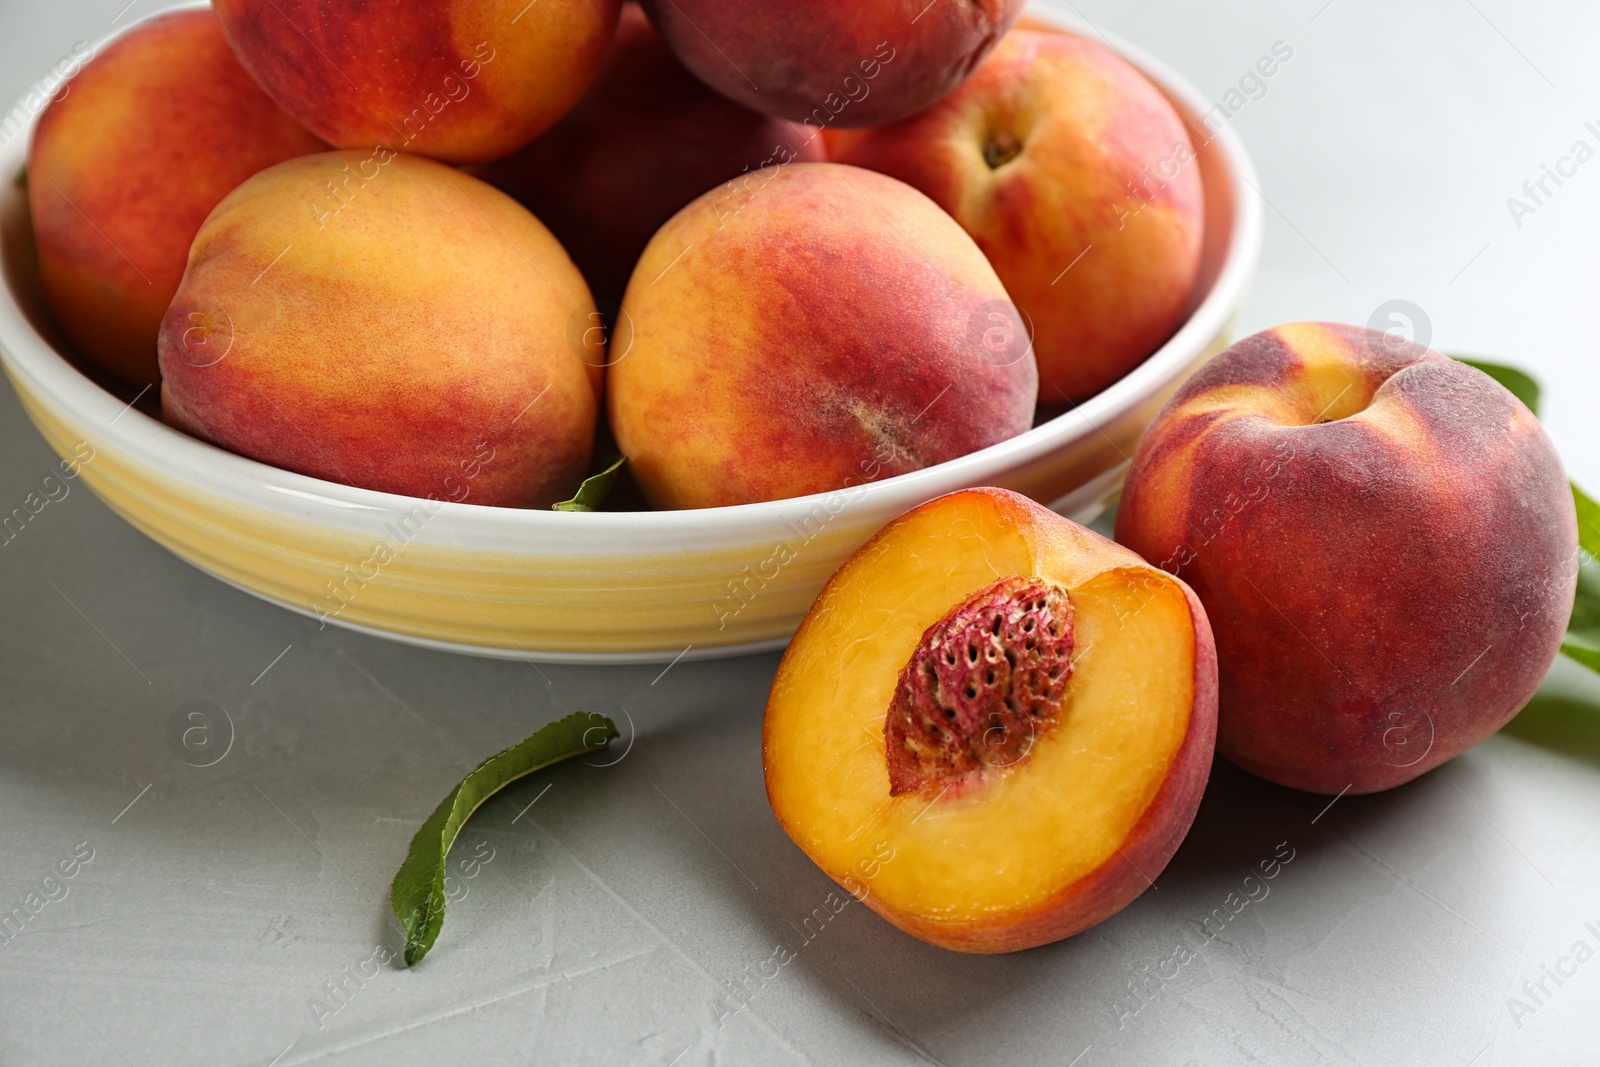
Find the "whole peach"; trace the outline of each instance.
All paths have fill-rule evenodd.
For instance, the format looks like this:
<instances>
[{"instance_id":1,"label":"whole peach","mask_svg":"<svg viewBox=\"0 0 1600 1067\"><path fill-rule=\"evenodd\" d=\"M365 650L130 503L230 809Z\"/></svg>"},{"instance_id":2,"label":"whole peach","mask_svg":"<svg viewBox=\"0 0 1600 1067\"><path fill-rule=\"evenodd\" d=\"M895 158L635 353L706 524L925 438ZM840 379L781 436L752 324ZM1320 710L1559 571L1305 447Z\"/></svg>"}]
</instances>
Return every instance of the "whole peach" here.
<instances>
[{"instance_id":1,"label":"whole peach","mask_svg":"<svg viewBox=\"0 0 1600 1067\"><path fill-rule=\"evenodd\" d=\"M1012 30L963 85L927 110L890 127L842 134L832 158L891 174L921 189L953 215L974 237L1033 326L1043 404L1081 401L1115 382L1159 347L1182 322L1197 280L1204 232L1204 190L1194 150L1178 113L1156 87L1121 57L1096 43L1063 33Z\"/></svg>"},{"instance_id":2,"label":"whole peach","mask_svg":"<svg viewBox=\"0 0 1600 1067\"><path fill-rule=\"evenodd\" d=\"M215 0L216 13L239 58L271 97L318 135L336 146L369 149L376 145L457 163L486 161L512 152L552 125L579 99L595 72L616 22L620 0L393 0L380 6L337 0Z\"/></svg>"},{"instance_id":3,"label":"whole peach","mask_svg":"<svg viewBox=\"0 0 1600 1067\"><path fill-rule=\"evenodd\" d=\"M479 171L481 177L514 196L552 230L582 270L599 303L619 303L631 271L653 233L687 203L714 186L777 161L825 159L822 142L813 129L749 110L704 86L670 54L637 5L626 4L613 45L588 93L561 122L518 152Z\"/></svg>"},{"instance_id":4,"label":"whole peach","mask_svg":"<svg viewBox=\"0 0 1600 1067\"><path fill-rule=\"evenodd\" d=\"M755 6L741 0L643 0L646 11L678 57L701 79L725 95L756 110L822 127L875 125L895 121L924 108L959 85L1019 15L1023 0L962 0L958 3L930 3L926 0L821 0L772 0Z\"/></svg>"},{"instance_id":5,"label":"whole peach","mask_svg":"<svg viewBox=\"0 0 1600 1067\"><path fill-rule=\"evenodd\" d=\"M573 322L585 323L595 308L580 275L553 237L532 215L498 190L440 163L381 151L324 153L295 159L257 174L224 199L201 228L160 337L163 415L168 422L233 451L289 470L360 487L433 499L503 506L546 506L571 494L587 464L598 409L599 371L573 343Z\"/></svg>"},{"instance_id":6,"label":"whole peach","mask_svg":"<svg viewBox=\"0 0 1600 1067\"><path fill-rule=\"evenodd\" d=\"M165 14L139 24L89 61L43 111L30 146L28 195L45 294L65 333L91 362L136 385L156 382L156 339L162 318L183 273L189 246L205 217L229 191L261 168L326 147L268 99L234 58L211 11L201 9Z\"/></svg>"},{"instance_id":7,"label":"whole peach","mask_svg":"<svg viewBox=\"0 0 1600 1067\"><path fill-rule=\"evenodd\" d=\"M1487 375L1429 349L1357 327L1302 322L1258 334L1232 346L1184 385L1157 417L1135 455L1117 521L1117 539L1190 584L1205 605L1216 636L1221 684L1218 750L1239 766L1275 782L1317 793L1372 792L1403 784L1498 731L1531 697L1557 652L1571 610L1576 576L1576 522L1572 497L1554 446L1530 411Z\"/></svg>"},{"instance_id":8,"label":"whole peach","mask_svg":"<svg viewBox=\"0 0 1600 1067\"><path fill-rule=\"evenodd\" d=\"M659 508L706 507L783 498L838 489L952 459L1021 433L1031 425L1037 377L1020 318L986 259L958 225L918 191L882 174L828 163L795 163L771 167L709 192L676 214L653 238L633 274L621 309L631 337L619 331L607 380L612 429L645 495Z\"/></svg>"}]
</instances>

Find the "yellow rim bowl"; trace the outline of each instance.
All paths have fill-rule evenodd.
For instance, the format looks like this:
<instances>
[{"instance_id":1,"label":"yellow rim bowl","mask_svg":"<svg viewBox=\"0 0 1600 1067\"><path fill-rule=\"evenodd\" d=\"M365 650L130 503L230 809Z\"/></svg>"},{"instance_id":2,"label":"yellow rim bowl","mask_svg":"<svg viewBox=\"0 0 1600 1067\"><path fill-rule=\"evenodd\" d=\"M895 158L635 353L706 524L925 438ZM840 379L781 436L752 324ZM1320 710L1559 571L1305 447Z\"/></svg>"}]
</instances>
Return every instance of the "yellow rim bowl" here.
<instances>
[{"instance_id":1,"label":"yellow rim bowl","mask_svg":"<svg viewBox=\"0 0 1600 1067\"><path fill-rule=\"evenodd\" d=\"M1091 519L1115 496L1139 436L1166 397L1205 360L1224 348L1260 255L1262 216L1252 163L1233 129L1223 126L1197 151L1207 196L1207 237L1194 311L1170 340L1125 378L1075 409L1005 442L935 467L831 493L766 503L681 512L556 513L422 500L331 483L257 463L184 435L97 384L76 367L41 295L24 187L17 181L35 117L0 146L0 242L4 279L0 302L0 358L26 412L51 447L64 458L93 453L79 475L118 515L181 558L246 592L326 622L436 649L558 662L651 662L721 656L782 647L826 580L854 549L888 520L923 501L960 488L986 484L1014 489L1074 518ZM1173 101L1193 130L1212 104L1167 68L1120 40L1113 43ZM1030 7L1031 22L1094 36L1086 23Z\"/></svg>"}]
</instances>

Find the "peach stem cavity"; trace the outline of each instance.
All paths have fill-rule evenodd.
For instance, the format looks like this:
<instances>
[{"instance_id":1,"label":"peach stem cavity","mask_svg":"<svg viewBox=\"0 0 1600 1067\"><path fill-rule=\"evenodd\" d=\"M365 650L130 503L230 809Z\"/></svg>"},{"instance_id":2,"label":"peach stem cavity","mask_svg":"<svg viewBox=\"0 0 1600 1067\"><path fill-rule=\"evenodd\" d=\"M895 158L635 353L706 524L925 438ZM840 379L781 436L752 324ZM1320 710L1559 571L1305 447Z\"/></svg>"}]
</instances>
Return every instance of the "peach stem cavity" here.
<instances>
[{"instance_id":1,"label":"peach stem cavity","mask_svg":"<svg viewBox=\"0 0 1600 1067\"><path fill-rule=\"evenodd\" d=\"M1022 144L1019 138L1009 130L1000 130L991 134L983 146L983 154L986 164L993 170L997 170L1020 154L1022 149Z\"/></svg>"}]
</instances>

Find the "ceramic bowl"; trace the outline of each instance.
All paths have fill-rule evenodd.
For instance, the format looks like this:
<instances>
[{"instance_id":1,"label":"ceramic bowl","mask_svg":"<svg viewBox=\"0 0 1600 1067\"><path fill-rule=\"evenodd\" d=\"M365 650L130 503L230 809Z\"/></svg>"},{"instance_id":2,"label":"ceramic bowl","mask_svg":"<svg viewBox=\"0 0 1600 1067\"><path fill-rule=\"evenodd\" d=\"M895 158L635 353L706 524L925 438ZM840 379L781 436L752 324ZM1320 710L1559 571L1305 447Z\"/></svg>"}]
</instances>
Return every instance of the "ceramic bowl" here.
<instances>
[{"instance_id":1,"label":"ceramic bowl","mask_svg":"<svg viewBox=\"0 0 1600 1067\"><path fill-rule=\"evenodd\" d=\"M1226 343L1257 263L1263 222L1253 167L1236 133L1225 124L1212 133L1200 120L1213 104L1166 67L1123 41L1111 42L1165 92L1205 143L1197 152L1206 187L1208 235L1193 314L1163 347L1121 381L1076 408L1003 443L934 467L828 494L715 509L674 512L557 513L426 501L340 485L274 468L195 440L160 423L151 393L119 395L80 370L41 299L23 186L11 178L22 168L32 124L0 143L0 233L3 237L4 292L0 294L0 349L6 373L38 431L62 457L92 453L79 477L121 517L184 560L238 588L320 621L424 646L466 653L570 662L647 662L734 654L783 646L824 582L850 552L888 520L924 500L964 487L993 484L1014 489L1085 522L1113 500L1140 433L1176 386ZM1104 36L1087 24L1035 7L1029 18L1099 40Z\"/></svg>"}]
</instances>

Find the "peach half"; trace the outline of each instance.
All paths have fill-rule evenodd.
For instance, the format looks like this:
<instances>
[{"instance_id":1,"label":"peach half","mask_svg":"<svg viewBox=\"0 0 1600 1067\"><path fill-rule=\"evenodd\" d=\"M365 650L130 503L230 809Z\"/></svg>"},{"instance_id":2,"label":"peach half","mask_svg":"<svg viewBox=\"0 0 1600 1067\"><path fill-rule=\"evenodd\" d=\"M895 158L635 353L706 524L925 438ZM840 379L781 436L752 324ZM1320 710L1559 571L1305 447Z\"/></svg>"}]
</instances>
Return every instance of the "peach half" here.
<instances>
[{"instance_id":1,"label":"peach half","mask_svg":"<svg viewBox=\"0 0 1600 1067\"><path fill-rule=\"evenodd\" d=\"M1300 322L1253 335L1220 354L1179 390L1150 426L1133 460L1117 521L1117 540L1191 583L1213 620L1220 664L1219 752L1247 771L1283 785L1325 794L1366 793L1397 786L1454 757L1498 730L1528 701L1557 653L1573 604L1577 557L1575 506L1556 449L1530 410L1486 374L1424 347L1359 327Z\"/></svg>"},{"instance_id":2,"label":"peach half","mask_svg":"<svg viewBox=\"0 0 1600 1067\"><path fill-rule=\"evenodd\" d=\"M935 499L894 520L856 553L827 584L791 642L777 673L765 713L763 752L768 798L782 827L821 869L895 925L930 944L965 952L994 953L1033 947L1069 936L1113 916L1153 883L1189 829L1208 777L1214 745L1217 691L1215 653L1205 611L1188 587L1119 546L1013 492L972 488Z\"/></svg>"}]
</instances>

